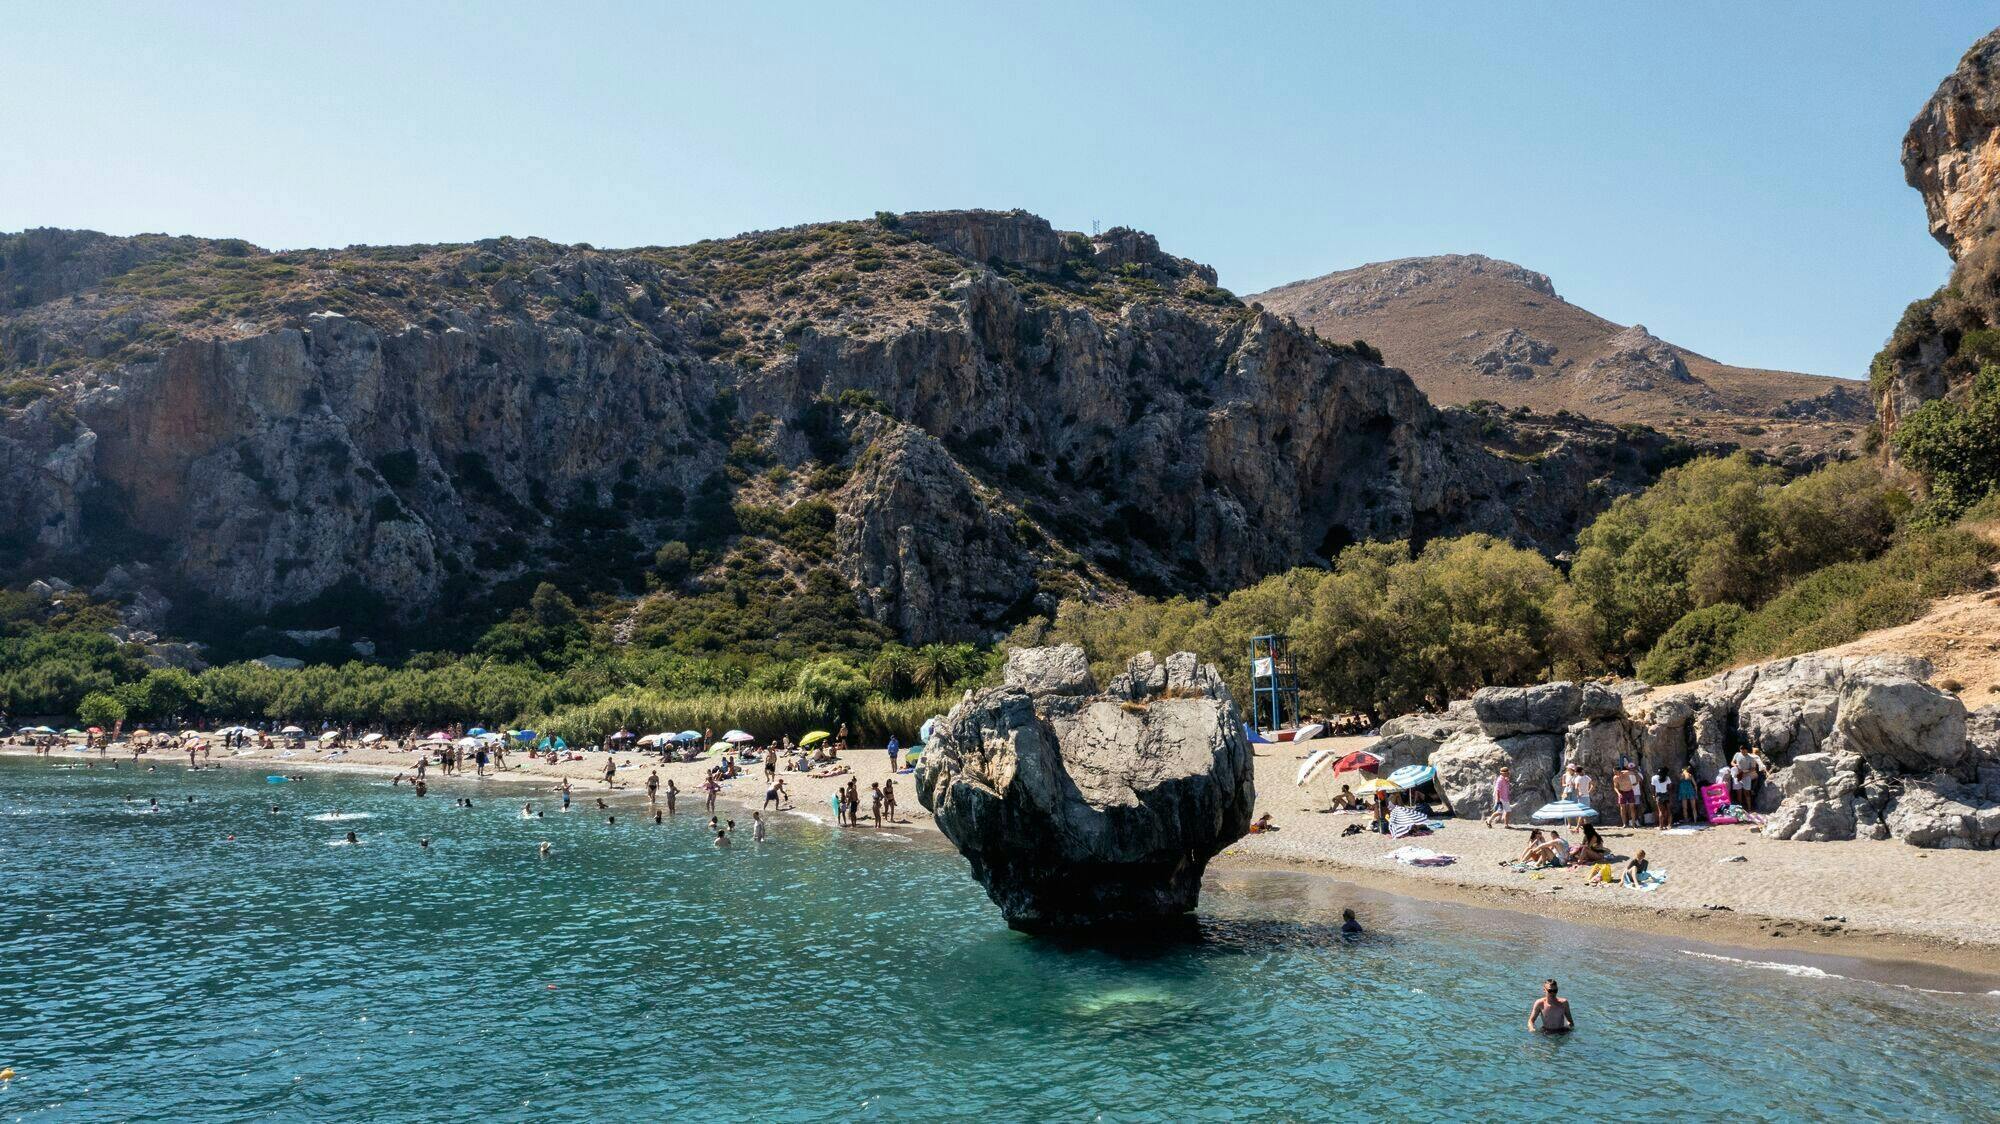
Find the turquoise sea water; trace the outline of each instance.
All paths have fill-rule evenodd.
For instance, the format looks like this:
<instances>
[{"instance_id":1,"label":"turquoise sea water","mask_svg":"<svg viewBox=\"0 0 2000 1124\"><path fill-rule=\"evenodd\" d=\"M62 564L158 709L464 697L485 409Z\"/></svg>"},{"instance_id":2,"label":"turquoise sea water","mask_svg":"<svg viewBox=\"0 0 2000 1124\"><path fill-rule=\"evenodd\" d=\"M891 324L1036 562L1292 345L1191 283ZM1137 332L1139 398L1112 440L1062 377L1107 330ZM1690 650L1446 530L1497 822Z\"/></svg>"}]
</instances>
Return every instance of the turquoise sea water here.
<instances>
[{"instance_id":1,"label":"turquoise sea water","mask_svg":"<svg viewBox=\"0 0 2000 1124\"><path fill-rule=\"evenodd\" d=\"M1930 994L1889 984L1768 970L1610 931L1556 927L1518 916L1364 896L1320 877L1212 873L1201 944L1115 953L1066 947L1009 933L954 853L786 817L765 846L712 847L694 815L660 828L623 810L615 827L593 811L524 822L513 786L438 786L426 800L367 778L323 776L278 785L239 771L87 771L0 760L0 1063L19 1073L0 1093L0 1119L384 1120L1289 1119L1994 1119L2000 1107L2000 996ZM1524 1033L1525 1012L1545 975L1561 977L1581 1030L1563 1040ZM1359 902L1372 933L1355 943L1337 937L1339 907ZM364 846L333 846L351 827ZM336 809L368 819L314 820Z\"/></svg>"}]
</instances>

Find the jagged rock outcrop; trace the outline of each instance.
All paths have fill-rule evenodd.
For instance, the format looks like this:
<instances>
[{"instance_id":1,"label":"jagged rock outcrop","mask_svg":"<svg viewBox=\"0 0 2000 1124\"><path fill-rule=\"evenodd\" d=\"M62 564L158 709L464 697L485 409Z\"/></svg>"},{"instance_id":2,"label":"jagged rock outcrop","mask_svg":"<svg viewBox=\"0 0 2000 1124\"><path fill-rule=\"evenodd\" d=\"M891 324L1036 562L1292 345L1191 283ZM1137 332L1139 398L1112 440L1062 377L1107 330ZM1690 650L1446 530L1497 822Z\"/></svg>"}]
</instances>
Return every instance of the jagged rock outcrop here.
<instances>
[{"instance_id":1,"label":"jagged rock outcrop","mask_svg":"<svg viewBox=\"0 0 2000 1124\"><path fill-rule=\"evenodd\" d=\"M1087 684L1087 667L1077 676L1080 649L1010 652L1008 684L975 692L953 709L932 737L915 779L918 796L1014 928L1032 932L1155 931L1185 920L1197 903L1202 872L1213 855L1248 831L1254 798L1252 762L1238 711L1212 668L1182 674L1188 690L1134 698L1135 687L1194 661L1183 652L1160 664L1145 656L1117 678L1125 696L1060 693Z\"/></svg>"},{"instance_id":2,"label":"jagged rock outcrop","mask_svg":"<svg viewBox=\"0 0 2000 1124\"><path fill-rule=\"evenodd\" d=\"M1083 648L1075 645L1057 645L1033 648L1013 648L1008 650L1003 671L1004 686L1020 689L1032 695L1086 696L1097 693L1095 681ZM1148 652L1144 657L1150 664L1151 656Z\"/></svg>"},{"instance_id":3,"label":"jagged rock outcrop","mask_svg":"<svg viewBox=\"0 0 2000 1124\"><path fill-rule=\"evenodd\" d=\"M1545 684L1526 688L1486 688L1440 715L1411 715L1385 722L1377 749L1393 766L1426 762L1437 768L1439 787L1459 816L1482 815L1490 808L1493 777L1502 763L1511 766L1517 800L1531 807L1553 798L1560 770L1573 764L1594 778L1593 803L1606 815L1616 812L1611 777L1620 760L1630 760L1646 775L1663 768L1673 777L1689 764L1705 784L1739 748L1755 748L1773 771L1756 812L1769 814L1763 831L1774 838L1808 841L1866 838L1899 839L1916 846L1985 848L2000 845L2000 704L1968 715L1957 697L1927 683L1932 668L1918 657L1887 656L1833 658L1807 655L1734 669L1670 693L1654 691L1635 681Z\"/></svg>"},{"instance_id":4,"label":"jagged rock outcrop","mask_svg":"<svg viewBox=\"0 0 2000 1124\"><path fill-rule=\"evenodd\" d=\"M1901 145L1905 181L1922 194L1932 235L1949 251L1954 263L1951 279L1934 294L1910 304L1871 366L1871 383L1884 437L1892 437L1909 414L1931 399L1963 397L1982 363L1992 358L1986 349L1962 347L1968 335L2000 327L2000 241L1993 237L2000 212L2000 28L1975 42L1914 118ZM1884 442L1884 453L1894 456L1894 442Z\"/></svg>"},{"instance_id":5,"label":"jagged rock outcrop","mask_svg":"<svg viewBox=\"0 0 2000 1124\"><path fill-rule=\"evenodd\" d=\"M1434 409L1403 374L1215 290L1213 273L1122 227L1090 239L1020 212L939 212L753 234L698 246L607 251L528 240L270 254L236 241L116 239L54 231L0 237L0 280L17 305L0 312L0 366L26 403L0 407L0 565L91 580L118 563L154 562L148 584L197 627L206 604L368 632L526 592L542 574L564 575L569 588L640 597L659 548L680 541L706 570L671 573L672 594L720 593L754 578L787 590L841 584L864 614L911 641L984 638L1067 597L1230 590L1358 541L1485 531L1555 551L1614 496L1641 487L1678 455L1665 438L1575 420L1517 432L1515 422Z\"/></svg>"}]
</instances>

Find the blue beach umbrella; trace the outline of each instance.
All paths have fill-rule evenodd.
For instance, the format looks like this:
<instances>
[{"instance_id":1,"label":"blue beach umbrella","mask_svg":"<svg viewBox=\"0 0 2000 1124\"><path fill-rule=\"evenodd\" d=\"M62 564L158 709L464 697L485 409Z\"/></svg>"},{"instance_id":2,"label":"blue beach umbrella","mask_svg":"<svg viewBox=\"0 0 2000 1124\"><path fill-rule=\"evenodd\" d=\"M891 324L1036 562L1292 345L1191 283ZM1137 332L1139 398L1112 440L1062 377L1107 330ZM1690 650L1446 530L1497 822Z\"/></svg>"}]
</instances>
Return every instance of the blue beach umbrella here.
<instances>
[{"instance_id":1,"label":"blue beach umbrella","mask_svg":"<svg viewBox=\"0 0 2000 1124\"><path fill-rule=\"evenodd\" d=\"M467 731L467 736L476 737L486 734L488 731L482 727L473 727Z\"/></svg>"},{"instance_id":2,"label":"blue beach umbrella","mask_svg":"<svg viewBox=\"0 0 2000 1124\"><path fill-rule=\"evenodd\" d=\"M1595 808L1576 800L1558 800L1544 806L1533 814L1532 819L1538 822L1561 822L1573 819L1596 819L1599 814Z\"/></svg>"},{"instance_id":3,"label":"blue beach umbrella","mask_svg":"<svg viewBox=\"0 0 2000 1124\"><path fill-rule=\"evenodd\" d=\"M680 743L690 743L699 742L702 737L700 731L684 730L674 735L673 740Z\"/></svg>"},{"instance_id":4,"label":"blue beach umbrella","mask_svg":"<svg viewBox=\"0 0 2000 1124\"><path fill-rule=\"evenodd\" d=\"M1434 780L1436 773L1435 768L1427 765L1408 765L1393 771L1388 779L1404 789L1411 789Z\"/></svg>"},{"instance_id":5,"label":"blue beach umbrella","mask_svg":"<svg viewBox=\"0 0 2000 1124\"><path fill-rule=\"evenodd\" d=\"M931 739L936 727L942 720L942 716L933 716L925 721L922 725L919 732L919 741L926 743Z\"/></svg>"}]
</instances>

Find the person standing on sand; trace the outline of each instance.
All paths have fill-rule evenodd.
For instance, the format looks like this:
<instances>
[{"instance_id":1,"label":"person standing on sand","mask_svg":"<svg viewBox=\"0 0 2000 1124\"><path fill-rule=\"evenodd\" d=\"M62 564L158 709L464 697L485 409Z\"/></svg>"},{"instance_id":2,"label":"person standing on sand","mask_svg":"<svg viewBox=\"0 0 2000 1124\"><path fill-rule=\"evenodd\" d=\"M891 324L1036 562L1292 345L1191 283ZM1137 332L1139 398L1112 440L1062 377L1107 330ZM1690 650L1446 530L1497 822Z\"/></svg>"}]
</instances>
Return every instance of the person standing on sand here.
<instances>
[{"instance_id":1,"label":"person standing on sand","mask_svg":"<svg viewBox=\"0 0 2000 1124\"><path fill-rule=\"evenodd\" d=\"M778 753L775 745L766 746L764 768L767 784L776 777L778 761Z\"/></svg>"},{"instance_id":2,"label":"person standing on sand","mask_svg":"<svg viewBox=\"0 0 2000 1124\"><path fill-rule=\"evenodd\" d=\"M1559 996L1557 981L1552 978L1545 981L1543 996L1533 1004L1528 1020L1528 1029L1532 1032L1551 1034L1565 1034L1573 1030L1575 1025L1569 1002Z\"/></svg>"},{"instance_id":3,"label":"person standing on sand","mask_svg":"<svg viewBox=\"0 0 2000 1124\"><path fill-rule=\"evenodd\" d=\"M666 782L667 814L672 815L676 814L677 797L679 790L671 776Z\"/></svg>"},{"instance_id":4,"label":"person standing on sand","mask_svg":"<svg viewBox=\"0 0 2000 1124\"><path fill-rule=\"evenodd\" d=\"M416 776L420 781L424 779L427 772L429 761L429 753L420 751L419 755L416 762Z\"/></svg>"},{"instance_id":5,"label":"person standing on sand","mask_svg":"<svg viewBox=\"0 0 2000 1124\"><path fill-rule=\"evenodd\" d=\"M1497 822L1502 826L1507 826L1512 804L1512 781L1510 767L1502 764L1497 773L1493 785L1493 807L1484 820L1485 825L1490 828ZM1343 785L1343 793L1348 795L1348 787Z\"/></svg>"},{"instance_id":6,"label":"person standing on sand","mask_svg":"<svg viewBox=\"0 0 2000 1124\"><path fill-rule=\"evenodd\" d=\"M614 755L608 752L603 777L608 789L615 787L614 780L617 766Z\"/></svg>"},{"instance_id":7,"label":"person standing on sand","mask_svg":"<svg viewBox=\"0 0 2000 1124\"><path fill-rule=\"evenodd\" d=\"M656 768L650 773L645 785L648 799L649 807L657 805L657 795L660 784L659 775Z\"/></svg>"},{"instance_id":8,"label":"person standing on sand","mask_svg":"<svg viewBox=\"0 0 2000 1124\"><path fill-rule=\"evenodd\" d=\"M1663 831L1672 824L1672 794L1673 783L1664 765L1658 768L1651 782L1657 830Z\"/></svg>"},{"instance_id":9,"label":"person standing on sand","mask_svg":"<svg viewBox=\"0 0 2000 1124\"><path fill-rule=\"evenodd\" d=\"M1622 763L1613 777L1613 784L1622 827L1639 827L1640 816L1638 799L1640 779L1628 763Z\"/></svg>"},{"instance_id":10,"label":"person standing on sand","mask_svg":"<svg viewBox=\"0 0 2000 1124\"><path fill-rule=\"evenodd\" d=\"M883 799L879 783L871 783L871 813L875 828L880 829L882 825Z\"/></svg>"},{"instance_id":11,"label":"person standing on sand","mask_svg":"<svg viewBox=\"0 0 2000 1124\"><path fill-rule=\"evenodd\" d=\"M884 813L890 823L897 823L896 816L897 806L893 776L883 781L883 807Z\"/></svg>"},{"instance_id":12,"label":"person standing on sand","mask_svg":"<svg viewBox=\"0 0 2000 1124\"><path fill-rule=\"evenodd\" d=\"M1700 817L1697 802L1698 795L1694 766L1691 762L1683 767L1677 786L1677 794L1680 805L1680 813L1679 818L1682 822L1691 824L1697 822Z\"/></svg>"},{"instance_id":13,"label":"person standing on sand","mask_svg":"<svg viewBox=\"0 0 2000 1124\"><path fill-rule=\"evenodd\" d=\"M859 827L860 799L858 787L858 777L851 777L847 784L844 805L847 810L851 826Z\"/></svg>"},{"instance_id":14,"label":"person standing on sand","mask_svg":"<svg viewBox=\"0 0 2000 1124\"><path fill-rule=\"evenodd\" d=\"M1738 749L1733 759L1732 801L1748 811L1753 810L1754 798L1754 784L1757 768L1756 761L1748 749Z\"/></svg>"},{"instance_id":15,"label":"person standing on sand","mask_svg":"<svg viewBox=\"0 0 2000 1124\"><path fill-rule=\"evenodd\" d=\"M705 777L703 784L703 789L705 796L705 809L712 817L715 812L716 802L720 786L712 772Z\"/></svg>"},{"instance_id":16,"label":"person standing on sand","mask_svg":"<svg viewBox=\"0 0 2000 1124\"><path fill-rule=\"evenodd\" d=\"M898 739L892 735L888 740L886 748L890 774L894 774L900 762L900 748Z\"/></svg>"}]
</instances>

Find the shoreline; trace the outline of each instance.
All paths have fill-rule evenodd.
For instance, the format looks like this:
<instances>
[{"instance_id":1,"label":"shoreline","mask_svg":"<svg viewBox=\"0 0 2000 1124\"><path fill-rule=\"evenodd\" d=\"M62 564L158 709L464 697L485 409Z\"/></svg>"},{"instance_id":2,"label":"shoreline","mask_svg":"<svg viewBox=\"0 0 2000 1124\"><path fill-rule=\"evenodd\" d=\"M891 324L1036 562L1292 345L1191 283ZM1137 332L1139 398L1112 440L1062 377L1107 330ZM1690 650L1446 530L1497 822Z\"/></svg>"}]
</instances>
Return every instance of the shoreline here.
<instances>
[{"instance_id":1,"label":"shoreline","mask_svg":"<svg viewBox=\"0 0 2000 1124\"><path fill-rule=\"evenodd\" d=\"M1567 886L1500 882L1473 862L1438 868L1412 868L1380 862L1389 840L1371 835L1332 840L1306 826L1340 827L1360 817L1318 816L1304 808L1309 793L1276 776L1292 768L1289 750L1258 756L1259 808L1279 816L1280 831L1241 838L1212 860L1209 877L1278 874L1329 879L1374 894L1534 918L1538 923L1581 924L1753 954L1783 953L1792 962L1855 978L1936 983L1942 973L1966 990L2000 989L2000 938L1981 931L1927 931L1907 925L1813 920L1794 909L1711 909L1650 894L1642 898L1601 886L1597 895L1579 883L1568 896L1554 892ZM706 816L698 787L708 760L662 765L638 753L618 754L620 784L603 788L601 755L555 763L518 758L507 770L444 776L433 769L426 779L433 787L476 788L488 781L505 783L509 795L552 799L554 786L568 778L577 809L592 812L599 797L622 813L636 803L645 808L644 776L655 769L681 786L678 815ZM411 751L358 747L331 759L313 750L229 752L212 756L203 766L388 777L413 771ZM780 771L794 799L775 813L832 826L827 796L846 779ZM897 774L901 817L879 830L949 849L949 844L916 800L908 774ZM760 810L764 786L759 768L725 784L717 799L717 817L737 810L738 829L748 831L748 812ZM1474 841L1506 847L1526 836L1518 831L1479 832L1477 825L1454 820L1445 831L1415 843L1453 851ZM862 749L842 756L863 789L888 775L885 753ZM106 760L130 770L130 752L103 754L67 747L45 755L52 761ZM157 753L141 757L137 765L186 769L184 755ZM31 746L0 744L0 757L31 759L41 756ZM1605 830L1610 840L1642 835L1653 846L1652 831ZM2000 863L2000 852L1951 852L1955 854ZM1814 849L1840 845L1763 842L1763 846ZM1902 847L1906 861L1928 853ZM1814 905L1846 914L1851 906ZM865 817L860 831L875 832Z\"/></svg>"}]
</instances>

